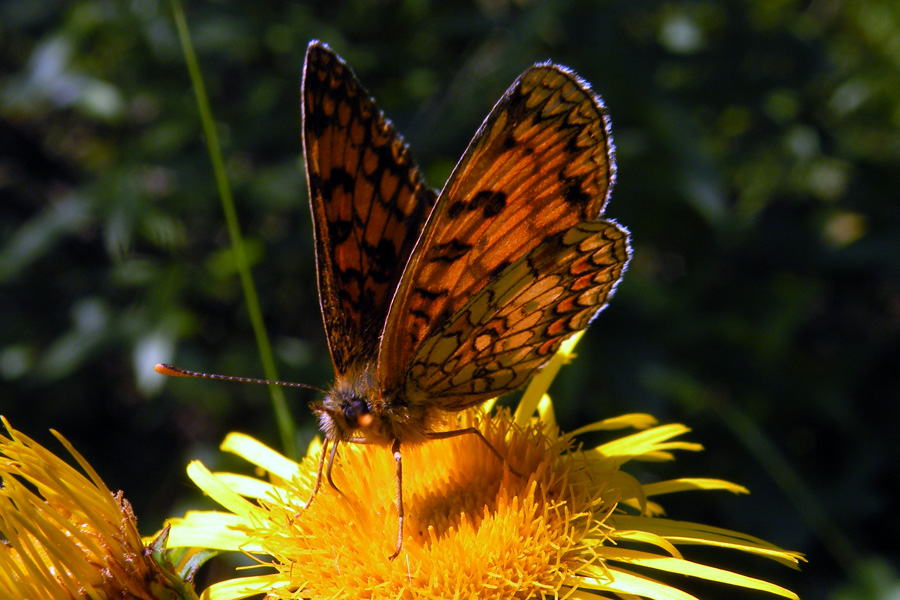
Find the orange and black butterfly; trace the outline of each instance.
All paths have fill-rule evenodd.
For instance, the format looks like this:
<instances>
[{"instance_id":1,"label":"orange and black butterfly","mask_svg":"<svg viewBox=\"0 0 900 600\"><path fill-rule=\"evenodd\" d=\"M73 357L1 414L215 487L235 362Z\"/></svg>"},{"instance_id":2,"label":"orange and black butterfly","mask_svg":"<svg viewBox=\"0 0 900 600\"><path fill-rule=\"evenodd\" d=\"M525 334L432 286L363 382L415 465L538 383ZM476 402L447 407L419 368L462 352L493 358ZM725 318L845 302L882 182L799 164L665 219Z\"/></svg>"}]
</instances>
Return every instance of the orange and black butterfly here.
<instances>
[{"instance_id":1,"label":"orange and black butterfly","mask_svg":"<svg viewBox=\"0 0 900 600\"><path fill-rule=\"evenodd\" d=\"M398 463L398 509L402 519L400 446L445 436L434 431L448 414L522 387L552 356L564 339L583 329L607 303L625 269L630 254L628 230L612 221L601 219L615 176L614 148L604 104L579 77L564 67L544 62L527 70L512 84L483 123L439 195L428 188L405 143L346 64L326 44L314 41L308 46L302 87L304 147L316 247L320 301L336 378L330 393L312 407L329 442L360 442L390 445Z\"/></svg>"},{"instance_id":2,"label":"orange and black butterfly","mask_svg":"<svg viewBox=\"0 0 900 600\"><path fill-rule=\"evenodd\" d=\"M320 303L335 373L335 385L312 408L326 437L312 500L318 490L329 443L328 482L336 449L341 442L389 445L396 459L399 530L395 558L402 548L403 530L401 447L479 430L444 431L448 415L523 386L553 355L565 339L586 327L607 304L630 258L629 231L613 221L601 219L615 179L614 147L604 105L585 82L565 67L546 62L527 69L508 89L482 124L440 194L428 188L404 141L344 61L325 44L314 40L308 47L302 85L303 139L315 239ZM197 374L162 365L157 370L171 374Z\"/></svg>"}]
</instances>

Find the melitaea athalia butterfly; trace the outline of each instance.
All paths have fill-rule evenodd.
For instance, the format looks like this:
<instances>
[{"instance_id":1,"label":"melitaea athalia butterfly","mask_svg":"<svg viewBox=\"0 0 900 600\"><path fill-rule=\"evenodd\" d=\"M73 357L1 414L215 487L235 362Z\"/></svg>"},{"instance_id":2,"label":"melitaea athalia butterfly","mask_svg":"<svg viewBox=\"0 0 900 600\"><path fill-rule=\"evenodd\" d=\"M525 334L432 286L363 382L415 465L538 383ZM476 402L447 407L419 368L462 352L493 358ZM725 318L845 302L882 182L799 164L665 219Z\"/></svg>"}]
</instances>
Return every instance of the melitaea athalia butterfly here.
<instances>
[{"instance_id":1,"label":"melitaea athalia butterfly","mask_svg":"<svg viewBox=\"0 0 900 600\"><path fill-rule=\"evenodd\" d=\"M615 178L614 148L604 105L586 83L565 67L544 62L527 69L508 89L482 124L439 195L427 187L403 140L343 60L326 45L313 40L307 50L302 89L303 139L315 239L320 303L337 381L322 400L312 405L326 438L313 497L319 488L328 443L332 443L328 473L339 442L389 444L396 459L399 527L396 557L403 545L401 446L473 431L435 431L447 415L519 388L548 361L566 338L581 330L606 306L630 259L629 233L614 221L601 219ZM164 365L160 372L190 374Z\"/></svg>"}]
</instances>

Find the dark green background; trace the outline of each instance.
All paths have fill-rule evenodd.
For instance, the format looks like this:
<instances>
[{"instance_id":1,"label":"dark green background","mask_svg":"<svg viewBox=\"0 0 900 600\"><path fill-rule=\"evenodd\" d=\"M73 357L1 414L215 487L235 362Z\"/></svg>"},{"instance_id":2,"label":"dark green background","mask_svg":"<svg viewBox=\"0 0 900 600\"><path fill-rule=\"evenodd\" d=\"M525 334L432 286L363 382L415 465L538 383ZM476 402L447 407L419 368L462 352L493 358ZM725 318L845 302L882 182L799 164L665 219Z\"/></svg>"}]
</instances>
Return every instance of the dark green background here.
<instances>
[{"instance_id":1,"label":"dark green background","mask_svg":"<svg viewBox=\"0 0 900 600\"><path fill-rule=\"evenodd\" d=\"M560 422L567 429L622 412L643 411L688 425L707 451L636 472L646 480L679 476L721 477L751 487L751 497L692 492L664 500L670 516L746 531L809 555L801 573L735 554L688 551L688 555L772 579L810 598L875 598L897 593L900 407L900 9L896 2L529 1L360 1L346 3L192 2L187 15L215 114L267 324L284 379L327 386L332 371L318 312L310 221L301 158L299 90L304 51L309 39L324 39L349 62L409 142L432 185L439 188L492 104L523 69L548 58L573 68L602 94L612 115L620 175L608 213L633 232L635 258L610 308L597 319L553 390ZM236 375L263 375L237 278L191 89L168 3L153 0L53 2L6 0L0 8L0 410L16 427L45 442L56 427L88 457L113 489L125 489L147 534L198 501L183 466L194 457L219 466L216 447L226 432L238 428L279 446L265 387L164 379L151 371L156 361ZM315 393L287 390L305 445L316 427L306 406ZM706 598L762 597L675 579Z\"/></svg>"}]
</instances>

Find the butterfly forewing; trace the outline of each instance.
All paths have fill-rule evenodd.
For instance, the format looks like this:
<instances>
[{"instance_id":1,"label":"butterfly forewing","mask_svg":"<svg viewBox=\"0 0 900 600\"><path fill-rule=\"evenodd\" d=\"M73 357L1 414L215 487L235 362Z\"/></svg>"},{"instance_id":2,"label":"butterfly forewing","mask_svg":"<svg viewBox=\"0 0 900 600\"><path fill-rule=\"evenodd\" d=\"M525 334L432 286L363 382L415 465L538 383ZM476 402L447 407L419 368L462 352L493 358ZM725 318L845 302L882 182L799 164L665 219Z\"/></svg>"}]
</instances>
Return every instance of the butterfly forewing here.
<instances>
[{"instance_id":1,"label":"butterfly forewing","mask_svg":"<svg viewBox=\"0 0 900 600\"><path fill-rule=\"evenodd\" d=\"M303 80L303 134L311 208L314 221L320 300L329 346L338 376L345 374L354 365L374 361L391 300L409 256L437 195L426 187L406 145L344 62L325 45L315 41L308 48Z\"/></svg>"},{"instance_id":2,"label":"butterfly forewing","mask_svg":"<svg viewBox=\"0 0 900 600\"><path fill-rule=\"evenodd\" d=\"M479 335L463 307L474 299L490 306L476 320L495 312L500 301L490 289L510 283L511 266L522 262L539 246L548 257L557 251L562 259L576 251L559 249L559 235L602 214L614 177L613 147L603 106L587 85L570 72L555 65L538 65L525 72L507 91L480 128L440 196L402 278L387 319L378 359L378 373L383 389L399 391L417 387L429 396L462 392L468 397L485 398L519 386L548 356L533 353L551 347L566 336L588 324L568 328L561 338L530 322L507 334L532 335L530 343L507 342L516 352L492 361L491 346ZM565 297L561 286L555 294L518 307L546 315ZM540 285L546 273L532 270L522 281L529 286ZM481 323L480 328L514 327L514 321L502 315L491 326ZM478 400L446 399L434 401L460 407ZM627 241L623 241L618 260L621 267L627 261ZM467 343L453 332L468 329ZM525 361L521 368L514 365L513 355ZM450 365L436 365L444 356L452 360ZM594 305L592 316L603 304ZM480 363L465 362L479 357Z\"/></svg>"}]
</instances>

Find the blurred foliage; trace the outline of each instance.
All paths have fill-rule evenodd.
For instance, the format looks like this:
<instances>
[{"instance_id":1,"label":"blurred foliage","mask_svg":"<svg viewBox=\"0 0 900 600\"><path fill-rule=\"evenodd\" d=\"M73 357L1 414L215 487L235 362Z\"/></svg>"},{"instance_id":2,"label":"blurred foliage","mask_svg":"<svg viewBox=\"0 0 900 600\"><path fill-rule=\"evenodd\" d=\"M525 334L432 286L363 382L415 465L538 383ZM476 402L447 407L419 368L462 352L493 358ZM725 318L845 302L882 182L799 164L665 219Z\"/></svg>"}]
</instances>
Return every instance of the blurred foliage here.
<instances>
[{"instance_id":1,"label":"blurred foliage","mask_svg":"<svg viewBox=\"0 0 900 600\"><path fill-rule=\"evenodd\" d=\"M191 2L187 15L220 133L263 308L283 378L326 386L332 373L318 311L312 241L301 155L298 88L307 41L324 39L350 63L410 144L432 185L439 188L495 100L527 65L549 58L573 68L602 94L611 112L618 151L619 179L608 213L634 232L635 259L617 296L580 345L581 358L559 377L554 395L565 427L629 410L687 423L709 451L655 468L656 473L727 478L752 488L753 496L668 506L672 515L745 531L808 554L809 564L795 574L760 563L741 570L773 579L809 598L874 598L897 594L900 482L900 201L900 4L888 1L517 1L359 1L345 2ZM257 377L261 368L234 269L197 113L168 3L155 0L4 1L0 9L0 405L14 426L45 442L49 426L59 429L91 460L113 489L124 488L148 534L196 501L182 469L190 457L221 463L214 449L229 429L241 429L278 444L265 388L164 378L152 372L153 363L167 361L200 370ZM315 395L291 391L303 441L312 438L316 426L305 406Z\"/></svg>"}]
</instances>

